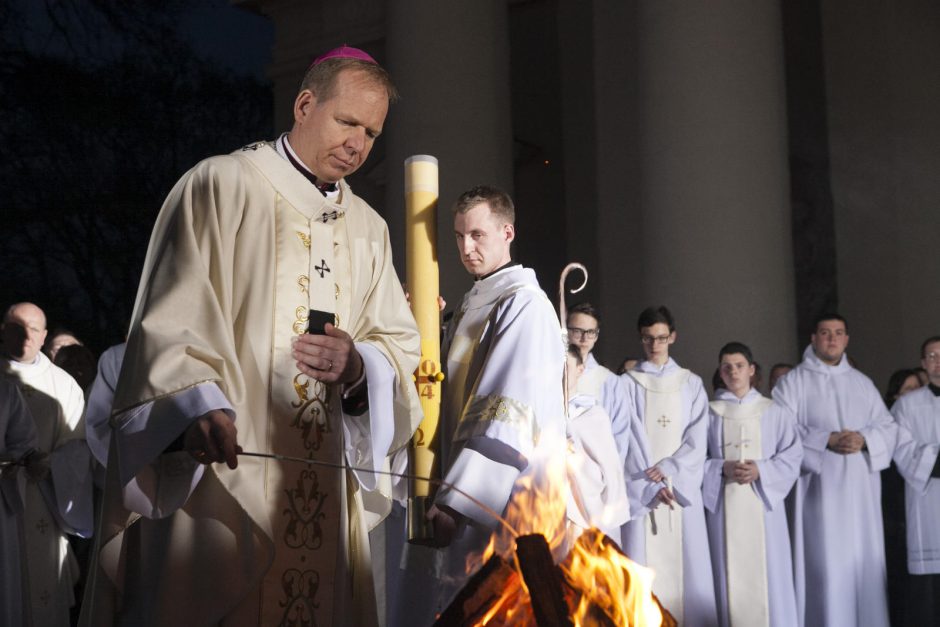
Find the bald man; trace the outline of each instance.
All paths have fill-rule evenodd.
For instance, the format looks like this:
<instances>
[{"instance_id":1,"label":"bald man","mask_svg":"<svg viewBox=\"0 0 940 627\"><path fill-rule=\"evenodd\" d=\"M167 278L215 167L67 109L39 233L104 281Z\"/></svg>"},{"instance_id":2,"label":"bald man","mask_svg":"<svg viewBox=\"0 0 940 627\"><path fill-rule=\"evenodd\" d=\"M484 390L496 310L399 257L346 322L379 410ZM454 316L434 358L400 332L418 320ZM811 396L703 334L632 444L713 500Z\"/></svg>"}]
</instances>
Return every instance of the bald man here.
<instances>
[{"instance_id":1,"label":"bald man","mask_svg":"<svg viewBox=\"0 0 940 627\"><path fill-rule=\"evenodd\" d=\"M92 486L90 453L85 441L83 416L84 398L81 388L70 375L50 361L41 351L47 332L45 314L37 305L25 302L13 305L6 312L2 323L3 355L0 359L3 375L19 387L35 422L38 450L48 455L50 472L30 477L25 485L24 522L28 578L34 625L69 625L69 609L75 602L73 588L79 576L78 566L65 534L90 537L93 526Z\"/></svg>"}]
</instances>

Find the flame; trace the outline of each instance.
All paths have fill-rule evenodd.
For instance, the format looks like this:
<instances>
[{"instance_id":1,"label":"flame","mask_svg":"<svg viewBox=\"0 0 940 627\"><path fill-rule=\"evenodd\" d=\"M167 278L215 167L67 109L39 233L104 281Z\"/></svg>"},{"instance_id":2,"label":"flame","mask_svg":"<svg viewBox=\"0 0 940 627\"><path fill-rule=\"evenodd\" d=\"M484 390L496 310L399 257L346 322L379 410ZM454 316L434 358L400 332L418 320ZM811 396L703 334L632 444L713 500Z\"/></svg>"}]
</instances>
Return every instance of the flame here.
<instances>
[{"instance_id":1,"label":"flame","mask_svg":"<svg viewBox=\"0 0 940 627\"><path fill-rule=\"evenodd\" d=\"M493 627L507 625L536 627L529 596L515 553L515 537L537 533L545 537L566 583L565 598L575 627L588 627L602 624L623 627L659 627L663 622L663 615L651 592L654 572L631 561L600 531L592 528L579 535L580 529L567 524L568 485L566 464L556 462L565 457L555 457L555 462L534 463L536 470L521 479L507 507L504 518L517 534L512 534L502 529L494 533L483 553L468 559L468 572L472 572L497 554L515 569L514 576L509 578L501 595L473 625L477 627Z\"/></svg>"},{"instance_id":2,"label":"flame","mask_svg":"<svg viewBox=\"0 0 940 627\"><path fill-rule=\"evenodd\" d=\"M663 615L652 596L653 571L637 564L628 558L601 532L592 528L579 537L562 567L567 581L572 588L582 593L573 615L576 625L586 625L592 611L601 610L617 627L657 627L663 623Z\"/></svg>"}]
</instances>

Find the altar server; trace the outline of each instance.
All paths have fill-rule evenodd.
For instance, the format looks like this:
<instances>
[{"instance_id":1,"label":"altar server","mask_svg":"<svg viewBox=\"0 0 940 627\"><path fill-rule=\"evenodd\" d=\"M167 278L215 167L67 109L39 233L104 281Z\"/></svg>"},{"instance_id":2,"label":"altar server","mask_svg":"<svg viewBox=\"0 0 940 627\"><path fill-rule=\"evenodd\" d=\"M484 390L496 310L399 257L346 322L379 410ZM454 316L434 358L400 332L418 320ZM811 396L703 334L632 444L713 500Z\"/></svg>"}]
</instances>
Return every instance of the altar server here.
<instances>
[{"instance_id":1,"label":"altar server","mask_svg":"<svg viewBox=\"0 0 940 627\"><path fill-rule=\"evenodd\" d=\"M940 617L940 493L940 385L940 336L932 336L923 343L921 349L922 364L928 375L928 384L900 397L891 409L898 424L898 444L893 459L905 481L905 505L906 515L908 584L901 613L906 619L906 624L917 625L936 624Z\"/></svg>"},{"instance_id":2,"label":"altar server","mask_svg":"<svg viewBox=\"0 0 940 627\"><path fill-rule=\"evenodd\" d=\"M708 402L701 378L678 365L668 354L677 337L674 318L665 306L647 308L639 316L637 327L646 359L622 376L635 415L625 469L632 519L622 530L623 547L628 556L656 571L653 591L681 625L713 627L718 620L701 490L707 441Z\"/></svg>"},{"instance_id":3,"label":"altar server","mask_svg":"<svg viewBox=\"0 0 940 627\"><path fill-rule=\"evenodd\" d=\"M792 413L762 395L750 385L755 364L750 349L742 343L733 342L724 346L719 353L719 368L722 384L711 403L703 493L720 621L724 627L785 627L795 625L797 620L791 551L784 500L799 475L802 448Z\"/></svg>"},{"instance_id":4,"label":"altar server","mask_svg":"<svg viewBox=\"0 0 940 627\"><path fill-rule=\"evenodd\" d=\"M800 478L788 499L799 624L808 627L842 626L877 627L888 625L880 471L888 466L895 448L896 426L872 381L851 365L845 352L849 339L846 320L837 313L820 315L801 363L777 383L773 390L773 398L795 414L804 449Z\"/></svg>"}]
</instances>

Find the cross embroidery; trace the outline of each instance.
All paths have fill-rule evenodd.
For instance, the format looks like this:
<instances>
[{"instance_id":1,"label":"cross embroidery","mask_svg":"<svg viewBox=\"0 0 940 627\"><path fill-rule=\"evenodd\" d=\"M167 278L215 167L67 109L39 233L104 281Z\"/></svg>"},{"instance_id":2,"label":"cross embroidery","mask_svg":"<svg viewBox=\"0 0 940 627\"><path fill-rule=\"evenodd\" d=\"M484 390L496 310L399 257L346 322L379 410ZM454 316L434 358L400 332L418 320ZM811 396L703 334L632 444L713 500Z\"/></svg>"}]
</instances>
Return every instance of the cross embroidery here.
<instances>
[{"instance_id":1,"label":"cross embroidery","mask_svg":"<svg viewBox=\"0 0 940 627\"><path fill-rule=\"evenodd\" d=\"M670 419L669 419L664 415L655 421L659 424L664 428L666 428L669 423L670 425L671 421Z\"/></svg>"},{"instance_id":2,"label":"cross embroidery","mask_svg":"<svg viewBox=\"0 0 940 627\"><path fill-rule=\"evenodd\" d=\"M44 535L49 525L43 517L36 523L36 527L39 532Z\"/></svg>"},{"instance_id":3,"label":"cross embroidery","mask_svg":"<svg viewBox=\"0 0 940 627\"><path fill-rule=\"evenodd\" d=\"M321 265L317 266L314 266L314 268L318 273L321 278L324 278L324 274L331 271L329 267L326 264L324 259L321 259Z\"/></svg>"},{"instance_id":4,"label":"cross embroidery","mask_svg":"<svg viewBox=\"0 0 940 627\"><path fill-rule=\"evenodd\" d=\"M335 210L330 213L324 212L321 215L318 220L325 224L329 220L333 219L334 220L338 218L338 214L336 210Z\"/></svg>"}]
</instances>

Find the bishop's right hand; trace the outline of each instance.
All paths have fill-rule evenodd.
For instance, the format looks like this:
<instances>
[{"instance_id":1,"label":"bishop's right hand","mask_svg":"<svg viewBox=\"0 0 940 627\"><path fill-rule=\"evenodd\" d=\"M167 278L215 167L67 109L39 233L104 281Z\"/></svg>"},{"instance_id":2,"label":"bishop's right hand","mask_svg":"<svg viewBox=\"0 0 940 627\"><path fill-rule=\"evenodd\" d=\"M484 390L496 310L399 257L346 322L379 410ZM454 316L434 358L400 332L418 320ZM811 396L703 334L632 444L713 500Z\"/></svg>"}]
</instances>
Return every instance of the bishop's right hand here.
<instances>
[{"instance_id":1,"label":"bishop's right hand","mask_svg":"<svg viewBox=\"0 0 940 627\"><path fill-rule=\"evenodd\" d=\"M242 447L237 444L237 431L233 419L225 412L221 410L211 410L196 419L187 429L184 435L183 447L198 463L207 464L219 462L225 462L231 470L238 466L237 455L242 451Z\"/></svg>"}]
</instances>

